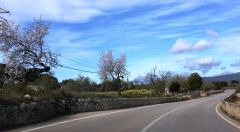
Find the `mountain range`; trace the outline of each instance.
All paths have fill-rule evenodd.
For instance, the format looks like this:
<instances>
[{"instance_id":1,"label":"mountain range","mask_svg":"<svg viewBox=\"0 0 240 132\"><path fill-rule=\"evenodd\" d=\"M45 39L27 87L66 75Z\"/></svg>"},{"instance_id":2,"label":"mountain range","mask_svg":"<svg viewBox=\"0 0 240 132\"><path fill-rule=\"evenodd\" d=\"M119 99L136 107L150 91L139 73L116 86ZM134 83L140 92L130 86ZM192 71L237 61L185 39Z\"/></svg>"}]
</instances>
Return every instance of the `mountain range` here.
<instances>
[{"instance_id":1,"label":"mountain range","mask_svg":"<svg viewBox=\"0 0 240 132\"><path fill-rule=\"evenodd\" d=\"M207 82L205 83L210 82L225 81L227 81L229 83L231 83L232 80L236 80L240 82L240 72L236 72L238 73L233 73L224 75L220 75L211 77L203 77L203 82Z\"/></svg>"}]
</instances>

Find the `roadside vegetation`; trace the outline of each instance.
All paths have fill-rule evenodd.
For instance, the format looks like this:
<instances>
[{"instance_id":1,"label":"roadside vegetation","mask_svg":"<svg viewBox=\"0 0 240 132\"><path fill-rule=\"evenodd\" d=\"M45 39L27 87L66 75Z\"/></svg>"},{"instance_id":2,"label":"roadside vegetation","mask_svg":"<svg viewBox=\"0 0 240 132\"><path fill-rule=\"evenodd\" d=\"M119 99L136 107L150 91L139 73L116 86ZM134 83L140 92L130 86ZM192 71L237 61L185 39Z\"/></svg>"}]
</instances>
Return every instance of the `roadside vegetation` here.
<instances>
[{"instance_id":1,"label":"roadside vegetation","mask_svg":"<svg viewBox=\"0 0 240 132\"><path fill-rule=\"evenodd\" d=\"M3 57L3 62L0 66L0 100L6 100L11 99L20 100L23 98L33 97L44 98L63 98L68 97L91 98L111 98L124 97L128 98L151 97L176 96L187 94L198 91L220 90L229 85L233 86L237 86L239 82L234 80L229 84L226 82L217 82L203 83L201 76L197 73L193 73L189 76L176 75L169 71L157 70L157 67L152 68L144 77L143 81L136 80L132 81L127 80L130 73L127 69L127 58L125 54L120 55L118 58L114 56L113 52L110 50L101 54L99 58L99 70L97 73L101 81L100 83L94 82L91 78L80 75L78 78L64 80L60 83L54 75L52 69L56 67L65 67L58 61L59 54L51 50L45 42L44 40L45 36L49 34L49 24L40 19L24 27L22 27L12 22L5 20L0 20L0 31L1 35L0 42L0 51Z\"/></svg>"}]
</instances>

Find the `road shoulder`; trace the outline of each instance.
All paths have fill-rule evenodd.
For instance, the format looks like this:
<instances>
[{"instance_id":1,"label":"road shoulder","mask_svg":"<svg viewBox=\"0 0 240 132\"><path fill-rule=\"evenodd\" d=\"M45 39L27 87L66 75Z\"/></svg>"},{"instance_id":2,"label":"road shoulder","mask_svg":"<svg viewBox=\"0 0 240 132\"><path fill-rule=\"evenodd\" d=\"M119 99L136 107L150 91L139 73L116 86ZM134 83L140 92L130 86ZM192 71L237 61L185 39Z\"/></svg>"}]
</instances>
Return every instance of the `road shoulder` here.
<instances>
[{"instance_id":1,"label":"road shoulder","mask_svg":"<svg viewBox=\"0 0 240 132\"><path fill-rule=\"evenodd\" d=\"M223 112L221 108L220 107L221 102L220 104L219 102L215 108L215 110L219 117L220 117L226 122L239 129L240 131L240 123L237 121L231 118Z\"/></svg>"}]
</instances>

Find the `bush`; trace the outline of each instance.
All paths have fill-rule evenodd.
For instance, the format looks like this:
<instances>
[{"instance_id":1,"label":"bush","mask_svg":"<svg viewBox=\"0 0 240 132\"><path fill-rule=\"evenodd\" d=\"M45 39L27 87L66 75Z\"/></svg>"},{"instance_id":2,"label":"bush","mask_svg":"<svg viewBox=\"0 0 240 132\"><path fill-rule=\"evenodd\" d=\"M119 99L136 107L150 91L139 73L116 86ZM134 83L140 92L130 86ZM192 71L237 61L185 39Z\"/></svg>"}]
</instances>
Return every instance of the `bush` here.
<instances>
[{"instance_id":1,"label":"bush","mask_svg":"<svg viewBox=\"0 0 240 132\"><path fill-rule=\"evenodd\" d=\"M171 81L170 88L169 90L171 91L169 92L178 93L180 90L181 85L177 82L173 81L172 83Z\"/></svg>"},{"instance_id":2,"label":"bush","mask_svg":"<svg viewBox=\"0 0 240 132\"><path fill-rule=\"evenodd\" d=\"M239 81L237 80L233 80L232 79L231 84L239 84Z\"/></svg>"},{"instance_id":3,"label":"bush","mask_svg":"<svg viewBox=\"0 0 240 132\"><path fill-rule=\"evenodd\" d=\"M30 86L27 87L31 88L32 87L33 89L36 88L36 90L48 91L55 90L60 88L60 86L58 82L57 78L54 77L50 75L46 74L43 74L38 77L40 78L38 78L33 82L29 83Z\"/></svg>"},{"instance_id":4,"label":"bush","mask_svg":"<svg viewBox=\"0 0 240 132\"><path fill-rule=\"evenodd\" d=\"M111 91L117 91L117 82L115 81L104 81L101 85L101 90L102 92Z\"/></svg>"},{"instance_id":5,"label":"bush","mask_svg":"<svg viewBox=\"0 0 240 132\"><path fill-rule=\"evenodd\" d=\"M71 90L64 89L63 92L65 97L69 97L82 98L118 98L122 97L129 98L133 98L150 97L155 97L157 96L153 90L140 89L138 90L130 90L122 91L121 95L117 95L119 94L115 91L105 92L83 92L69 91Z\"/></svg>"},{"instance_id":6,"label":"bush","mask_svg":"<svg viewBox=\"0 0 240 132\"><path fill-rule=\"evenodd\" d=\"M66 88L71 90L80 92L85 91L90 92L99 90L99 88L97 84L93 81L91 81L89 77L80 76L76 79L74 79L64 80L62 83L62 85Z\"/></svg>"},{"instance_id":7,"label":"bush","mask_svg":"<svg viewBox=\"0 0 240 132\"><path fill-rule=\"evenodd\" d=\"M66 96L78 98L115 98L120 97L117 92L80 92L72 91L68 91Z\"/></svg>"},{"instance_id":8,"label":"bush","mask_svg":"<svg viewBox=\"0 0 240 132\"><path fill-rule=\"evenodd\" d=\"M122 92L121 95L121 96L129 98L133 98L146 97L151 97L156 96L155 92L152 90L142 89L138 89L140 90L127 90Z\"/></svg>"},{"instance_id":9,"label":"bush","mask_svg":"<svg viewBox=\"0 0 240 132\"><path fill-rule=\"evenodd\" d=\"M215 86L216 87L212 90L219 90L223 88L228 86L228 83L225 81L221 81L217 82L213 82Z\"/></svg>"},{"instance_id":10,"label":"bush","mask_svg":"<svg viewBox=\"0 0 240 132\"><path fill-rule=\"evenodd\" d=\"M205 83L204 85L203 83L202 90L205 91L214 90L216 87L217 86L213 83Z\"/></svg>"}]
</instances>

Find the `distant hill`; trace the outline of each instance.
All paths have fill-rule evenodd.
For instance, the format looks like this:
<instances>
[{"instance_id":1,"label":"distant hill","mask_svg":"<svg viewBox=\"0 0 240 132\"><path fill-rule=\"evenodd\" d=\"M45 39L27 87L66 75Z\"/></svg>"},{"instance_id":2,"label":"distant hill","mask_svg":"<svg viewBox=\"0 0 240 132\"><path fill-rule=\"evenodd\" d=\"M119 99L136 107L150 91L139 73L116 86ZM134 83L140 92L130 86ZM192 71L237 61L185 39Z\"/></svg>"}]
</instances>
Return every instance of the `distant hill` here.
<instances>
[{"instance_id":1,"label":"distant hill","mask_svg":"<svg viewBox=\"0 0 240 132\"><path fill-rule=\"evenodd\" d=\"M234 73L225 75L221 75L212 77L203 77L203 82L207 82L205 83L210 82L216 81L214 82L219 81L228 81L226 82L231 83L232 80L238 80L240 83L240 72L236 73Z\"/></svg>"}]
</instances>

